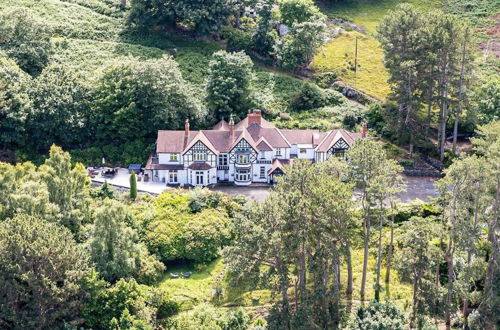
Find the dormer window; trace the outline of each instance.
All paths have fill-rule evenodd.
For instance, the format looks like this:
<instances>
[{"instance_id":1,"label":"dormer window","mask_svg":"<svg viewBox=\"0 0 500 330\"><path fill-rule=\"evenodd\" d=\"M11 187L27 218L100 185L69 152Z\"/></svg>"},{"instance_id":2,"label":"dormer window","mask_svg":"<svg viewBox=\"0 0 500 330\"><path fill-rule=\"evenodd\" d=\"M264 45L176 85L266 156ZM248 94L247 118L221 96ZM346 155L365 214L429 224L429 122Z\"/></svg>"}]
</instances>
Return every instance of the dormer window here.
<instances>
[{"instance_id":1,"label":"dormer window","mask_svg":"<svg viewBox=\"0 0 500 330\"><path fill-rule=\"evenodd\" d=\"M281 156L281 148L276 148L276 154L277 156Z\"/></svg>"},{"instance_id":2,"label":"dormer window","mask_svg":"<svg viewBox=\"0 0 500 330\"><path fill-rule=\"evenodd\" d=\"M170 158L169 161L172 162L177 162L178 160L178 154L170 154Z\"/></svg>"}]
</instances>

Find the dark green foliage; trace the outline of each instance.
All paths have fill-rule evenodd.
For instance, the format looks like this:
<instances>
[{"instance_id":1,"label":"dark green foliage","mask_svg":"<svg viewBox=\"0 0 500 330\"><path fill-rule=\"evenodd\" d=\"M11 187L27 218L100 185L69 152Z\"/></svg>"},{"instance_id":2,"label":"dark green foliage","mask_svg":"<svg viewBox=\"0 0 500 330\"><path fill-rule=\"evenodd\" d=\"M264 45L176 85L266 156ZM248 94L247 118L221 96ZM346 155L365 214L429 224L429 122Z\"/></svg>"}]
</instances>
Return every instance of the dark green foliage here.
<instances>
[{"instance_id":1,"label":"dark green foliage","mask_svg":"<svg viewBox=\"0 0 500 330\"><path fill-rule=\"evenodd\" d=\"M29 108L28 97L26 91L29 81L29 77L12 61L4 57L0 53L0 148L7 149L18 147L23 144L24 140L25 123Z\"/></svg>"},{"instance_id":2,"label":"dark green foliage","mask_svg":"<svg viewBox=\"0 0 500 330\"><path fill-rule=\"evenodd\" d=\"M240 309L226 312L221 312L220 309L216 309L212 306L207 304L201 304L186 313L181 314L174 322L175 326L172 328L179 329L203 329L238 330L245 330L250 328L250 317L246 312Z\"/></svg>"},{"instance_id":3,"label":"dark green foliage","mask_svg":"<svg viewBox=\"0 0 500 330\"><path fill-rule=\"evenodd\" d=\"M311 110L312 109L319 108L325 105L325 100L323 92L317 85L307 82L302 85L301 89L295 96L291 103L291 108L297 111Z\"/></svg>"},{"instance_id":4,"label":"dark green foliage","mask_svg":"<svg viewBox=\"0 0 500 330\"><path fill-rule=\"evenodd\" d=\"M28 91L30 102L30 111L27 119L26 128L29 133L28 145L40 151L45 151L54 143L68 149L78 143L87 142L91 135L90 116L90 104L89 104L91 88L87 82L83 79L82 75L65 66L55 64L48 67L33 81Z\"/></svg>"},{"instance_id":5,"label":"dark green foliage","mask_svg":"<svg viewBox=\"0 0 500 330\"><path fill-rule=\"evenodd\" d=\"M256 52L263 56L270 56L274 51L274 47L278 41L278 37L277 32L273 29L272 20L272 8L275 1L273 0L267 0L262 2L260 9L258 12L259 17L258 26L257 30L253 36L254 46Z\"/></svg>"},{"instance_id":6,"label":"dark green foliage","mask_svg":"<svg viewBox=\"0 0 500 330\"><path fill-rule=\"evenodd\" d=\"M145 27L153 27L157 25L170 26L176 26L176 24L181 24L189 27L196 32L202 34L206 34L219 31L228 21L229 16L233 13L236 7L234 2L229 0L215 0L211 1L195 0L164 1L152 0L146 0L142 1L133 1L131 6L130 21L135 24Z\"/></svg>"},{"instance_id":7,"label":"dark green foliage","mask_svg":"<svg viewBox=\"0 0 500 330\"><path fill-rule=\"evenodd\" d=\"M31 329L43 329L54 328L65 322L70 322L78 318L82 300L81 281L89 269L88 258L83 247L75 242L70 231L65 228L54 223L50 223L43 219L24 215L20 215L14 218L0 223L0 317L2 328Z\"/></svg>"},{"instance_id":8,"label":"dark green foliage","mask_svg":"<svg viewBox=\"0 0 500 330\"><path fill-rule=\"evenodd\" d=\"M222 38L227 39L227 50L233 52L243 51L247 52L253 48L252 34L243 31L232 27L223 27L222 34Z\"/></svg>"},{"instance_id":9,"label":"dark green foliage","mask_svg":"<svg viewBox=\"0 0 500 330\"><path fill-rule=\"evenodd\" d=\"M405 313L390 301L383 303L384 304L373 301L366 307L359 307L357 310L355 315L349 324L349 329L382 330L401 330L405 329L406 321Z\"/></svg>"},{"instance_id":10,"label":"dark green foliage","mask_svg":"<svg viewBox=\"0 0 500 330\"><path fill-rule=\"evenodd\" d=\"M132 171L132 172L130 175L130 198L133 202L134 201L137 199L137 181L136 176L134 171Z\"/></svg>"},{"instance_id":11,"label":"dark green foliage","mask_svg":"<svg viewBox=\"0 0 500 330\"><path fill-rule=\"evenodd\" d=\"M290 33L283 38L277 46L276 57L279 65L286 70L297 72L306 68L316 54L319 47L324 44L326 36L325 33L326 25L321 21L316 21L314 22L307 22L294 24L290 29Z\"/></svg>"},{"instance_id":12,"label":"dark green foliage","mask_svg":"<svg viewBox=\"0 0 500 330\"><path fill-rule=\"evenodd\" d=\"M134 280L126 280L122 279L112 286L104 280L98 278L98 274L93 271L85 280L86 303L81 313L85 326L94 329L110 329L112 324L118 321L123 321L132 319L134 323L145 325L140 329L151 329L157 318L162 318L166 309L173 313L177 312L175 305L168 297L165 293L158 289L148 289L147 287L141 286Z\"/></svg>"},{"instance_id":13,"label":"dark green foliage","mask_svg":"<svg viewBox=\"0 0 500 330\"><path fill-rule=\"evenodd\" d=\"M301 88L292 99L290 106L292 110L300 112L323 107L326 106L338 106L345 100L342 94L334 90L329 89L325 90L320 89L317 85L309 82L305 82Z\"/></svg>"},{"instance_id":14,"label":"dark green foliage","mask_svg":"<svg viewBox=\"0 0 500 330\"><path fill-rule=\"evenodd\" d=\"M73 150L69 151L74 162L80 162L87 165L97 165L102 164L102 159L105 158L107 164L113 165L117 165L125 167L129 164L141 164L148 158L149 154L153 151L155 146L154 143L149 143L138 140L116 145L103 145L102 147L96 146L83 149Z\"/></svg>"},{"instance_id":15,"label":"dark green foliage","mask_svg":"<svg viewBox=\"0 0 500 330\"><path fill-rule=\"evenodd\" d=\"M52 45L50 39L50 35L46 23L36 16L29 10L25 8L17 8L2 13L0 17L0 49L5 50L6 54L16 60L19 67L31 75L35 75L39 74L49 61L49 58L52 52Z\"/></svg>"},{"instance_id":16,"label":"dark green foliage","mask_svg":"<svg viewBox=\"0 0 500 330\"><path fill-rule=\"evenodd\" d=\"M200 263L206 263L219 256L219 249L228 244L232 238L232 235L228 213L234 213L240 208L227 197L216 193L211 197L211 192L205 190L193 198L181 191L164 193L157 197L150 206L156 211L154 218L149 220L145 225L145 240L150 251L154 253L163 261L187 259ZM208 194L202 197L201 194ZM193 214L194 209L197 213Z\"/></svg>"},{"instance_id":17,"label":"dark green foliage","mask_svg":"<svg viewBox=\"0 0 500 330\"><path fill-rule=\"evenodd\" d=\"M337 74L334 72L324 72L314 77L313 79L318 86L322 88L329 88L337 79Z\"/></svg>"},{"instance_id":18,"label":"dark green foliage","mask_svg":"<svg viewBox=\"0 0 500 330\"><path fill-rule=\"evenodd\" d=\"M137 140L142 140L146 137L155 137L158 129L174 129L182 127L186 119L190 119L194 123L199 122L202 117L201 108L191 86L184 81L176 63L172 58L168 57L157 60L152 60L141 62L126 61L109 66L105 69L94 94L94 105L97 116L97 137L103 141L116 140L126 141Z\"/></svg>"},{"instance_id":19,"label":"dark green foliage","mask_svg":"<svg viewBox=\"0 0 500 330\"><path fill-rule=\"evenodd\" d=\"M91 197L99 199L104 199L108 198L113 199L115 196L115 190L105 181L102 185L96 188L93 188L90 192Z\"/></svg>"},{"instance_id":20,"label":"dark green foliage","mask_svg":"<svg viewBox=\"0 0 500 330\"><path fill-rule=\"evenodd\" d=\"M213 54L212 59L209 65L209 75L206 88L207 92L207 96L206 100L215 117L219 119L223 117L227 119L234 114L236 118L243 119L250 106L249 99L253 64L250 58L244 52L230 53L224 51L220 51Z\"/></svg>"}]
</instances>

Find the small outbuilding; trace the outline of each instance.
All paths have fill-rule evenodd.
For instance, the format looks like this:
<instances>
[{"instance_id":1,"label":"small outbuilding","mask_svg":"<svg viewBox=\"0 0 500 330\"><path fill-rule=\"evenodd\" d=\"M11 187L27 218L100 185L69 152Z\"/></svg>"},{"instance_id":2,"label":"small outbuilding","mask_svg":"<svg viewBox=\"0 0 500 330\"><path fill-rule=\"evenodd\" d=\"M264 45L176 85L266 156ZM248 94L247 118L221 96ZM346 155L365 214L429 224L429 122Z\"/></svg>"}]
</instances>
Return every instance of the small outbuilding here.
<instances>
[{"instance_id":1,"label":"small outbuilding","mask_svg":"<svg viewBox=\"0 0 500 330\"><path fill-rule=\"evenodd\" d=\"M142 168L142 164L130 164L128 167L128 168L130 174L133 170L135 173L139 173L140 172Z\"/></svg>"}]
</instances>

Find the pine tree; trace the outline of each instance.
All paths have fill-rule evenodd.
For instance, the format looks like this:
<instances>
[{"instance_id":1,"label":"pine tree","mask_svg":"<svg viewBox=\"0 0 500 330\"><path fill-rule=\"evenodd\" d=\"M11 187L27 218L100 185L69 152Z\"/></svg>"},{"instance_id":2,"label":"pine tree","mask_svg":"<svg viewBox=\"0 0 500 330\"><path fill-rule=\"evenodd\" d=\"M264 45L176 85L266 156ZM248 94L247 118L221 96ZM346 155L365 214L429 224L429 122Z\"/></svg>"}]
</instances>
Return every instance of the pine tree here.
<instances>
[{"instance_id":1,"label":"pine tree","mask_svg":"<svg viewBox=\"0 0 500 330\"><path fill-rule=\"evenodd\" d=\"M137 199L137 183L136 176L134 171L132 171L132 172L130 175L130 198L133 202L134 201Z\"/></svg>"}]
</instances>

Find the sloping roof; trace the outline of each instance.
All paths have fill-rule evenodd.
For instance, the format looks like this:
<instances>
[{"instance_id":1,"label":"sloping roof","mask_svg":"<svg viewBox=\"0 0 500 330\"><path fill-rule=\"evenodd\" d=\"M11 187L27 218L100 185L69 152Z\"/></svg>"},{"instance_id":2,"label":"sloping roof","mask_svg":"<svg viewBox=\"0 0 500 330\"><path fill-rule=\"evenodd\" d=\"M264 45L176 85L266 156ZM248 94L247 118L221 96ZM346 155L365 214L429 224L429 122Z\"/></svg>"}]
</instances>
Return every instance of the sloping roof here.
<instances>
[{"instance_id":1,"label":"sloping roof","mask_svg":"<svg viewBox=\"0 0 500 330\"><path fill-rule=\"evenodd\" d=\"M249 128L247 127L252 126L254 125L249 125L248 118L249 117L245 117L245 118L238 122L235 126L235 130L241 130L244 128ZM261 122L260 126L266 128L275 128L275 126L270 123L262 117L261 118Z\"/></svg>"},{"instance_id":2,"label":"sloping roof","mask_svg":"<svg viewBox=\"0 0 500 330\"><path fill-rule=\"evenodd\" d=\"M234 134L233 139L230 138L230 132L222 130L204 130L203 133L206 137L219 152L229 152L234 141L239 138L243 131L235 131Z\"/></svg>"},{"instance_id":3,"label":"sloping roof","mask_svg":"<svg viewBox=\"0 0 500 330\"><path fill-rule=\"evenodd\" d=\"M274 127L268 128L262 127L256 124L249 126L247 130L249 134L250 134L254 141L259 141L260 137L264 137L271 146L275 148L286 148L290 147L290 143L286 139L280 131L280 130Z\"/></svg>"},{"instance_id":4,"label":"sloping roof","mask_svg":"<svg viewBox=\"0 0 500 330\"><path fill-rule=\"evenodd\" d=\"M213 168L208 163L204 162L193 162L188 168L192 170L207 170Z\"/></svg>"},{"instance_id":5,"label":"sloping roof","mask_svg":"<svg viewBox=\"0 0 500 330\"><path fill-rule=\"evenodd\" d=\"M284 172L284 166L289 165L291 162L291 160L285 159L274 159L271 167L268 172L268 175L270 175L279 169L280 170L283 172Z\"/></svg>"},{"instance_id":6,"label":"sloping roof","mask_svg":"<svg viewBox=\"0 0 500 330\"><path fill-rule=\"evenodd\" d=\"M290 144L308 144L317 145L329 132L322 132L318 130L291 130L281 129L280 131Z\"/></svg>"},{"instance_id":7,"label":"sloping roof","mask_svg":"<svg viewBox=\"0 0 500 330\"><path fill-rule=\"evenodd\" d=\"M269 143L267 141L264 137L261 137L256 143L259 152L260 151L271 151L273 150Z\"/></svg>"},{"instance_id":8,"label":"sloping roof","mask_svg":"<svg viewBox=\"0 0 500 330\"><path fill-rule=\"evenodd\" d=\"M243 139L244 139L250 144L253 149L257 151L258 149L255 143L255 141L246 129L244 129L240 132L242 133L236 138L235 139L229 150L231 150Z\"/></svg>"},{"instance_id":9,"label":"sloping roof","mask_svg":"<svg viewBox=\"0 0 500 330\"><path fill-rule=\"evenodd\" d=\"M215 154L218 156L219 152L213 145L205 135L203 131L199 131L195 136L184 149L184 152L186 152L193 146L198 142L201 142L209 149Z\"/></svg>"},{"instance_id":10,"label":"sloping roof","mask_svg":"<svg viewBox=\"0 0 500 330\"><path fill-rule=\"evenodd\" d=\"M212 130L229 130L229 124L223 119L217 123L217 124L213 126Z\"/></svg>"},{"instance_id":11,"label":"sloping roof","mask_svg":"<svg viewBox=\"0 0 500 330\"><path fill-rule=\"evenodd\" d=\"M333 130L329 132L329 134L324 137L324 138L317 147L315 151L322 152L326 152L341 138L351 147L354 142L354 141L357 137L358 136L353 136L353 133L351 133L345 130L341 129L337 130Z\"/></svg>"},{"instance_id":12,"label":"sloping roof","mask_svg":"<svg viewBox=\"0 0 500 330\"><path fill-rule=\"evenodd\" d=\"M179 153L183 152L185 148L193 139L198 133L197 131L191 131L186 140L185 131L175 131L162 130L158 131L157 144L157 152L162 153Z\"/></svg>"}]
</instances>

